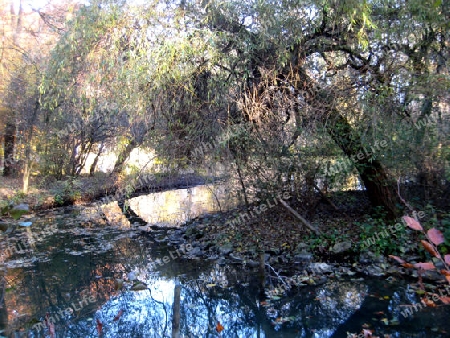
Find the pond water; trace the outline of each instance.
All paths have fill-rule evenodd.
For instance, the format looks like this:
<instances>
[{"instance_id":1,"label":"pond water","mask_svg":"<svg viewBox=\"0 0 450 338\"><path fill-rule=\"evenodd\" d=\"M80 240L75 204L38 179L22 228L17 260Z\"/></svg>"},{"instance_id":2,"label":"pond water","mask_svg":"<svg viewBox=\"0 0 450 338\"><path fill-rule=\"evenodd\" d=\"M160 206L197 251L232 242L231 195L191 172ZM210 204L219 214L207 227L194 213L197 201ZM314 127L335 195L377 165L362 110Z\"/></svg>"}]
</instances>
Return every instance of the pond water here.
<instances>
[{"instance_id":1,"label":"pond water","mask_svg":"<svg viewBox=\"0 0 450 338\"><path fill-rule=\"evenodd\" d=\"M87 220L83 208L72 207L44 212L29 218L34 224L30 227L18 227L11 234L1 234L2 252L0 276L0 337L99 337L100 325L102 337L304 337L349 337L348 333L360 333L363 327L368 327L375 331L375 336L385 337L450 337L449 308L445 307L420 309L412 316L406 318L401 315L405 305L414 303L419 300L409 292L405 282L393 278L369 279L338 279L330 278L325 284L292 289L282 296L265 296L276 287L275 280L267 277L263 283L256 270L240 265L218 265L214 260L186 260L180 257L185 246L169 247L155 240L168 230L142 231L137 224L127 229L101 225ZM45 324L45 316L50 324Z\"/></svg>"},{"instance_id":2,"label":"pond water","mask_svg":"<svg viewBox=\"0 0 450 338\"><path fill-rule=\"evenodd\" d=\"M177 189L160 192L134 197L128 200L130 209L146 222L163 226L176 227L198 216L209 213L228 210L237 205L237 200L231 196L228 188L224 185L200 185L183 189Z\"/></svg>"}]
</instances>

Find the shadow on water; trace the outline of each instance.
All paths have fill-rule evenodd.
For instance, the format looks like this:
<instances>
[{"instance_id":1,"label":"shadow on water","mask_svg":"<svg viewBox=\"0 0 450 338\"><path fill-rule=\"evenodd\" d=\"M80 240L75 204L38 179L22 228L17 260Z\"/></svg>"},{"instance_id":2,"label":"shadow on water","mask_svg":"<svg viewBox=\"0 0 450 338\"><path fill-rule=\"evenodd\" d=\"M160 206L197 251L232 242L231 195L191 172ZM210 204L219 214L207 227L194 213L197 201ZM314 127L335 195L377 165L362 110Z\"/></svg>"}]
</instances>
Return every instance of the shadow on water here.
<instances>
[{"instance_id":1,"label":"shadow on water","mask_svg":"<svg viewBox=\"0 0 450 338\"><path fill-rule=\"evenodd\" d=\"M393 337L448 337L450 330L449 308L423 309L410 318L403 318L400 313L404 305L418 300L406 292L406 285L400 281L392 283L385 279L332 280L319 286L307 286L292 290L282 297L266 297L256 270L238 265L218 265L212 260L185 260L180 258L183 247L168 247L153 240L162 233L83 224L82 215L77 207L48 212L35 220L31 228L19 228L12 234L1 238L4 250L33 238L33 244L7 257L2 265L0 285L0 330L4 337L50 337L51 333L44 320L54 324L56 337L99 337L97 323L101 323L102 337L285 337L348 337L347 332L360 333L363 327L371 327L379 337L389 333ZM273 286L268 279L264 284L266 291ZM224 327L223 332L217 333L218 321ZM132 291L132 287L143 290Z\"/></svg>"}]
</instances>

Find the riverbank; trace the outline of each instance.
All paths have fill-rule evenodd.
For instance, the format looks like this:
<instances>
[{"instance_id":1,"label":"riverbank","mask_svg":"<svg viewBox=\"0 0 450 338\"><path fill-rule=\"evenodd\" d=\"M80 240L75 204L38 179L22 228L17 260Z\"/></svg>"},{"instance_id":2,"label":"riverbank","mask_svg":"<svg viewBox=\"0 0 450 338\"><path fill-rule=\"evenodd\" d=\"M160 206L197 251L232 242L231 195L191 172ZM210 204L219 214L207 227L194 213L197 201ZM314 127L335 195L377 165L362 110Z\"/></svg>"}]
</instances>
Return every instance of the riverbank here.
<instances>
[{"instance_id":1,"label":"riverbank","mask_svg":"<svg viewBox=\"0 0 450 338\"><path fill-rule=\"evenodd\" d=\"M155 174L153 180L146 180L144 186L138 186L132 185L136 178L102 173L97 173L93 176L82 176L75 178L68 178L59 181L50 177L30 177L30 183L29 192L25 195L22 190L22 179L0 176L0 200L4 203L22 204L23 203L29 205L30 209L35 211L44 210L56 207L75 205L81 205L93 202L107 196L112 196L111 200L117 200L122 201L127 197L124 191L129 191L128 186L133 186L134 190L131 194L150 192L155 192L165 190L191 186L205 183L205 179L196 174L187 174L174 177L162 174Z\"/></svg>"},{"instance_id":2,"label":"riverbank","mask_svg":"<svg viewBox=\"0 0 450 338\"><path fill-rule=\"evenodd\" d=\"M318 235L302 224L296 216L280 202L274 199L266 202L267 207L255 206L199 217L190 221L180 228L163 231L161 236L156 236L156 240L174 246L190 244L194 248L184 255L187 259L204 259L215 260L219 264L241 264L256 267L263 262L282 271L301 270L313 263L336 264L350 268L350 274L359 272L372 276L382 276L393 273L409 274L415 272L398 266L388 259L388 255L396 255L407 258L411 263L424 261L423 250L417 237L410 229L398 228L392 236L378 236L379 232L392 226L385 222L382 214L374 214L367 197L364 191L331 192L328 197L318 204L314 214L307 217L312 226L320 231ZM68 205L86 205L108 195L120 200L127 197L119 193L126 186L129 179L100 174L93 177L82 177L71 180L49 182L39 178L34 178L31 183L30 192L26 195L20 192L21 180L0 177L0 197L3 202L7 201L15 204L26 203L35 211ZM161 177L144 187L137 187L141 193L159 191L191 185L204 184L202 178L194 175L175 177ZM307 213L294 197L282 196L293 209L303 215ZM441 223L450 222L449 214L440 214L439 217L430 214L423 220ZM155 235L154 228L147 226L146 230ZM114 212L121 213L120 208L116 207ZM431 278L439 279L434 276L430 273Z\"/></svg>"},{"instance_id":3,"label":"riverbank","mask_svg":"<svg viewBox=\"0 0 450 338\"><path fill-rule=\"evenodd\" d=\"M315 228L319 229L320 234L316 235L280 204L261 214L258 219L251 219L238 225L229 221L246 212L246 208L196 218L181 228L163 231L155 237L158 242L164 242L175 247L188 244L194 248L183 256L188 259L206 259L213 260L219 264L239 264L257 268L262 264L273 268L283 275L288 275L306 272L320 278L325 274L333 276L337 273L351 276L358 274L377 277L390 276L405 276L418 277L417 270L404 268L387 256L396 254L412 264L430 260L426 257L417 233L405 226L397 226L395 233L390 236L378 236L381 230L389 229L390 223L386 223L380 215L370 213L370 204L363 191L331 194L330 198L337 209L330 208L328 203L321 204L310 221ZM435 282L443 281L443 277L434 271L425 271L422 275L424 279ZM444 224L450 220L447 214L445 219L433 220L430 216L422 219L424 225L428 222L436 222ZM293 199L288 202L295 210L301 210L301 206L295 204ZM441 245L444 251L448 249Z\"/></svg>"}]
</instances>

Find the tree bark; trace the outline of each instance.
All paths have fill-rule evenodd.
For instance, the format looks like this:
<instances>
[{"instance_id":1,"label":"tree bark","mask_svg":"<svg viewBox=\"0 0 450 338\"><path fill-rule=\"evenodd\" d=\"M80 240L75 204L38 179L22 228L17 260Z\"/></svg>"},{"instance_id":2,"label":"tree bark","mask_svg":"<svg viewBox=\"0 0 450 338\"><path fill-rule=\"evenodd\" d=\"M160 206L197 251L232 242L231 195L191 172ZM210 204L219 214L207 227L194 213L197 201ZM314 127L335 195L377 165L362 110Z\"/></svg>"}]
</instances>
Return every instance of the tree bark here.
<instances>
[{"instance_id":1,"label":"tree bark","mask_svg":"<svg viewBox=\"0 0 450 338\"><path fill-rule=\"evenodd\" d=\"M98 163L99 157L100 156L102 152L104 147L104 143L102 142L99 147L95 158L92 164L91 165L90 169L89 176L92 177L94 176L95 170Z\"/></svg>"},{"instance_id":2,"label":"tree bark","mask_svg":"<svg viewBox=\"0 0 450 338\"><path fill-rule=\"evenodd\" d=\"M4 165L3 176L7 177L12 175L14 172L13 167L14 169L14 155L15 141L16 127L15 123L7 122L5 127L4 144Z\"/></svg>"},{"instance_id":3,"label":"tree bark","mask_svg":"<svg viewBox=\"0 0 450 338\"><path fill-rule=\"evenodd\" d=\"M398 216L399 212L397 205L398 200L395 194L395 184L389 178L387 173L379 161L373 158L372 154L367 155L362 144L361 136L353 128L348 121L339 111L335 106L333 101L333 93L321 88L306 74L305 70L300 67L291 67L292 72L289 77L294 78L295 88L300 91L306 92L305 99L306 103L312 107L318 108L320 116L319 118L333 140L340 148L349 159L353 159L358 158L355 162L355 166L365 187L372 206L380 206L384 208L388 217L392 219ZM357 157L360 152L365 155L360 159Z\"/></svg>"},{"instance_id":4,"label":"tree bark","mask_svg":"<svg viewBox=\"0 0 450 338\"><path fill-rule=\"evenodd\" d=\"M365 187L370 201L373 206L382 206L387 213L389 218L394 218L398 216L399 211L396 205L398 201L394 192L395 188L394 182L390 180L387 173L380 162L372 158L372 154L357 160L355 164L356 168ZM345 117L342 116L336 109L332 109L331 114L331 118L327 120L326 129L332 138L349 159L356 158L359 153L366 154L359 135L355 132Z\"/></svg>"},{"instance_id":5,"label":"tree bark","mask_svg":"<svg viewBox=\"0 0 450 338\"><path fill-rule=\"evenodd\" d=\"M40 105L38 100L36 99L29 127L26 143L25 154L23 174L23 192L28 194L29 178L32 168L32 159L30 158L32 145L33 134L33 130L34 126L37 116Z\"/></svg>"},{"instance_id":6,"label":"tree bark","mask_svg":"<svg viewBox=\"0 0 450 338\"><path fill-rule=\"evenodd\" d=\"M128 159L132 151L136 146L136 142L133 138L119 154L113 170L111 174L114 174L119 173L123 171L125 161Z\"/></svg>"}]
</instances>

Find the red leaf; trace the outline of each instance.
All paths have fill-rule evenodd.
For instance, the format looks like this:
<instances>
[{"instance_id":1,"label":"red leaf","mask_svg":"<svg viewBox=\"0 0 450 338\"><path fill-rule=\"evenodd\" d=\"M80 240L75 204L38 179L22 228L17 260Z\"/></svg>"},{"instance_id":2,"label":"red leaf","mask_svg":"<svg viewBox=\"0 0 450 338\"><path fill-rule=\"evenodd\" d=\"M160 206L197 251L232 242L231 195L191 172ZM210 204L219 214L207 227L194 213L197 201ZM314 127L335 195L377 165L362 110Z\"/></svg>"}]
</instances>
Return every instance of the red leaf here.
<instances>
[{"instance_id":1,"label":"red leaf","mask_svg":"<svg viewBox=\"0 0 450 338\"><path fill-rule=\"evenodd\" d=\"M414 265L410 263L404 263L400 265L404 266L402 267L409 268L414 268Z\"/></svg>"},{"instance_id":2,"label":"red leaf","mask_svg":"<svg viewBox=\"0 0 450 338\"><path fill-rule=\"evenodd\" d=\"M45 319L44 319L46 327L48 328L49 326L49 320L50 314L47 312L45 316Z\"/></svg>"},{"instance_id":3,"label":"red leaf","mask_svg":"<svg viewBox=\"0 0 450 338\"><path fill-rule=\"evenodd\" d=\"M363 329L364 338L368 338L372 337L372 331L367 329Z\"/></svg>"},{"instance_id":4,"label":"red leaf","mask_svg":"<svg viewBox=\"0 0 450 338\"><path fill-rule=\"evenodd\" d=\"M445 262L446 264L450 265L450 255L446 255L444 256Z\"/></svg>"},{"instance_id":5,"label":"red leaf","mask_svg":"<svg viewBox=\"0 0 450 338\"><path fill-rule=\"evenodd\" d=\"M96 324L98 334L101 335L102 333L102 329L103 325L99 319L97 317L96 321L97 325Z\"/></svg>"},{"instance_id":6,"label":"red leaf","mask_svg":"<svg viewBox=\"0 0 450 338\"><path fill-rule=\"evenodd\" d=\"M434 248L430 243L424 240L421 240L421 242L425 249L432 255L436 257L440 257L440 255Z\"/></svg>"},{"instance_id":7,"label":"red leaf","mask_svg":"<svg viewBox=\"0 0 450 338\"><path fill-rule=\"evenodd\" d=\"M122 308L114 318L113 321L118 321L122 315L123 313L123 311Z\"/></svg>"},{"instance_id":8,"label":"red leaf","mask_svg":"<svg viewBox=\"0 0 450 338\"><path fill-rule=\"evenodd\" d=\"M431 300L427 298L422 298L422 302L425 303L426 306L431 307L436 307L436 304Z\"/></svg>"},{"instance_id":9,"label":"red leaf","mask_svg":"<svg viewBox=\"0 0 450 338\"><path fill-rule=\"evenodd\" d=\"M430 270L435 269L435 267L433 263L427 262L429 263L418 263L414 264L414 265L415 268L419 268L425 270Z\"/></svg>"},{"instance_id":10,"label":"red leaf","mask_svg":"<svg viewBox=\"0 0 450 338\"><path fill-rule=\"evenodd\" d=\"M53 322L50 322L49 325L49 330L50 338L55 338L55 326Z\"/></svg>"},{"instance_id":11,"label":"red leaf","mask_svg":"<svg viewBox=\"0 0 450 338\"><path fill-rule=\"evenodd\" d=\"M441 269L440 272L443 276L450 276L450 271L448 270Z\"/></svg>"},{"instance_id":12,"label":"red leaf","mask_svg":"<svg viewBox=\"0 0 450 338\"><path fill-rule=\"evenodd\" d=\"M446 280L450 283L450 276L445 276Z\"/></svg>"},{"instance_id":13,"label":"red leaf","mask_svg":"<svg viewBox=\"0 0 450 338\"><path fill-rule=\"evenodd\" d=\"M440 297L440 299L444 304L449 305L450 303L450 297L446 296L442 296L444 297Z\"/></svg>"},{"instance_id":14,"label":"red leaf","mask_svg":"<svg viewBox=\"0 0 450 338\"><path fill-rule=\"evenodd\" d=\"M423 229L419 222L417 221L413 218L407 216L403 216L403 219L410 228L414 230L423 231Z\"/></svg>"},{"instance_id":15,"label":"red leaf","mask_svg":"<svg viewBox=\"0 0 450 338\"><path fill-rule=\"evenodd\" d=\"M390 255L389 256L389 257L395 259L398 263L403 264L405 263L405 261L399 257L398 256Z\"/></svg>"},{"instance_id":16,"label":"red leaf","mask_svg":"<svg viewBox=\"0 0 450 338\"><path fill-rule=\"evenodd\" d=\"M219 333L224 330L224 328L219 321L218 323L217 321L216 330L218 333Z\"/></svg>"},{"instance_id":17,"label":"red leaf","mask_svg":"<svg viewBox=\"0 0 450 338\"><path fill-rule=\"evenodd\" d=\"M442 232L434 228L428 230L427 235L431 242L436 245L442 244L445 240L443 235Z\"/></svg>"}]
</instances>

